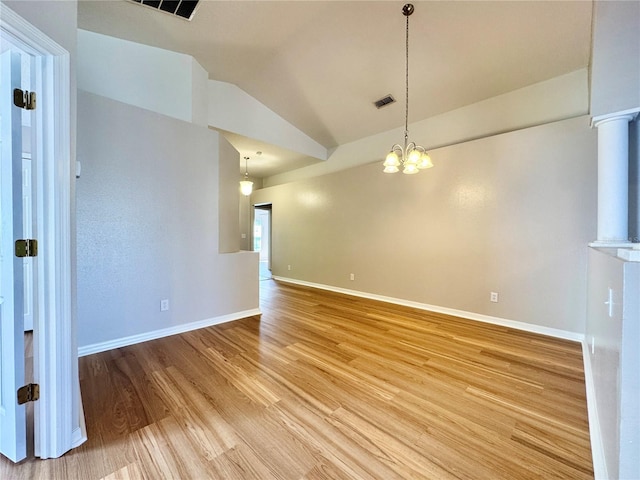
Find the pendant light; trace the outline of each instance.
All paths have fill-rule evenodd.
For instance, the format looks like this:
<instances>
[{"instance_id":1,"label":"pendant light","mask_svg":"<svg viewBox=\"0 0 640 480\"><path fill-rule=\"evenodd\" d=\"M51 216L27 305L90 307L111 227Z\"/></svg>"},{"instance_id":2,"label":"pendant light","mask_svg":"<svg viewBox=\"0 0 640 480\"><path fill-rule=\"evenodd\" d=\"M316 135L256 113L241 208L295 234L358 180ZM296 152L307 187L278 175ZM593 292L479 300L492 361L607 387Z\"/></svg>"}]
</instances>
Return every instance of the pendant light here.
<instances>
[{"instance_id":1,"label":"pendant light","mask_svg":"<svg viewBox=\"0 0 640 480\"><path fill-rule=\"evenodd\" d=\"M401 11L406 18L406 40L405 44L406 48L405 93L405 121L404 142L402 147L400 144L393 145L384 162L384 173L395 173L399 171L401 166L403 174L414 174L419 172L420 170L433 167L433 164L425 148L412 142L408 141L409 72L409 17L414 11L414 6L406 3Z\"/></svg>"},{"instance_id":2,"label":"pendant light","mask_svg":"<svg viewBox=\"0 0 640 480\"><path fill-rule=\"evenodd\" d=\"M240 190L243 195L247 196L251 195L253 187L253 182L249 180L248 173L247 162L248 164L249 157L244 157L245 163L245 170L244 179L240 183Z\"/></svg>"}]
</instances>

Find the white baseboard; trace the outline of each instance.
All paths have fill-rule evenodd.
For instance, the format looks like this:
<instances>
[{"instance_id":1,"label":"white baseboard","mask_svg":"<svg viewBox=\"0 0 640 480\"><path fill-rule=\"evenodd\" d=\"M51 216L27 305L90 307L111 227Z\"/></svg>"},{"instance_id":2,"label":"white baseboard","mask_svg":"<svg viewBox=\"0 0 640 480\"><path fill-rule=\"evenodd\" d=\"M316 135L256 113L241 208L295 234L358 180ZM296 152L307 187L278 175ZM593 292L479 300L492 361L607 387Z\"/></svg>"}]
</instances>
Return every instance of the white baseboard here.
<instances>
[{"instance_id":1,"label":"white baseboard","mask_svg":"<svg viewBox=\"0 0 640 480\"><path fill-rule=\"evenodd\" d=\"M454 309L385 296L320 284L285 277L273 276L274 279L282 282L306 286L364 298L410 307L433 312L445 314L486 323L503 326L519 330L530 332L578 342L583 342L585 338L584 334L547 327L496 317Z\"/></svg>"},{"instance_id":2,"label":"white baseboard","mask_svg":"<svg viewBox=\"0 0 640 480\"><path fill-rule=\"evenodd\" d=\"M80 357L109 350L139 343L169 336L199 329L261 314L259 308L243 311L211 318L200 321L190 323L152 331L99 343L80 347L78 350L78 356Z\"/></svg>"},{"instance_id":3,"label":"white baseboard","mask_svg":"<svg viewBox=\"0 0 640 480\"><path fill-rule=\"evenodd\" d=\"M72 432L71 448L76 448L82 444L88 439L87 435L86 424L83 405L79 377L77 380L77 390L79 411L78 420L79 420L78 425Z\"/></svg>"},{"instance_id":4,"label":"white baseboard","mask_svg":"<svg viewBox=\"0 0 640 480\"><path fill-rule=\"evenodd\" d=\"M582 343L583 360L584 364L585 385L587 400L589 426L593 465L595 480L605 480L609 479L605 458L604 446L601 431L597 406L594 380L590 357L589 347L585 339Z\"/></svg>"},{"instance_id":5,"label":"white baseboard","mask_svg":"<svg viewBox=\"0 0 640 480\"><path fill-rule=\"evenodd\" d=\"M76 448L81 445L87 440L87 436L85 432L84 433L83 428L77 427L79 428L74 429L72 433L72 443L71 447Z\"/></svg>"}]
</instances>

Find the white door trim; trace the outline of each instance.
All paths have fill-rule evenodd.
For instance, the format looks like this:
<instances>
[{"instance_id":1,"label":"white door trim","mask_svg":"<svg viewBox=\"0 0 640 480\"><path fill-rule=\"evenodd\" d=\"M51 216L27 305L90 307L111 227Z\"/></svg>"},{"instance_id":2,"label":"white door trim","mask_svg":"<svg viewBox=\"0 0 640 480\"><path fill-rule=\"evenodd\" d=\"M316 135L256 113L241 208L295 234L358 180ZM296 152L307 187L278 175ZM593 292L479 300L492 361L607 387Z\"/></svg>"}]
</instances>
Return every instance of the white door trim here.
<instances>
[{"instance_id":1,"label":"white door trim","mask_svg":"<svg viewBox=\"0 0 640 480\"><path fill-rule=\"evenodd\" d=\"M36 196L37 230L39 239L38 274L38 310L34 325L34 377L40 388L40 400L35 403L35 439L36 455L42 458L56 458L86 440L79 385L72 291L72 271L71 230L72 226L71 193L74 179L71 170L70 56L67 51L5 5L0 2L1 34L10 36L25 51L42 60L41 74L37 80L38 90L37 122L44 133L38 147Z\"/></svg>"}]
</instances>

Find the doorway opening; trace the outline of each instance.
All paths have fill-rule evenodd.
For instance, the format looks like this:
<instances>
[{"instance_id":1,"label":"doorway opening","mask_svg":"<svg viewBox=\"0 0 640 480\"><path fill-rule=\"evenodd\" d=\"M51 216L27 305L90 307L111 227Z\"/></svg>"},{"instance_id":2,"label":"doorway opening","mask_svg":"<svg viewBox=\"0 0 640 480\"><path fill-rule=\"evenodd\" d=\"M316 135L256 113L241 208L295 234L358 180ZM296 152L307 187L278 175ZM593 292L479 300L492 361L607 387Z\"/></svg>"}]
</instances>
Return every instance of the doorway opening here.
<instances>
[{"instance_id":1,"label":"doorway opening","mask_svg":"<svg viewBox=\"0 0 640 480\"><path fill-rule=\"evenodd\" d=\"M253 234L253 250L259 252L259 280L267 280L272 278L271 253L271 222L272 204L254 205L254 211Z\"/></svg>"}]
</instances>

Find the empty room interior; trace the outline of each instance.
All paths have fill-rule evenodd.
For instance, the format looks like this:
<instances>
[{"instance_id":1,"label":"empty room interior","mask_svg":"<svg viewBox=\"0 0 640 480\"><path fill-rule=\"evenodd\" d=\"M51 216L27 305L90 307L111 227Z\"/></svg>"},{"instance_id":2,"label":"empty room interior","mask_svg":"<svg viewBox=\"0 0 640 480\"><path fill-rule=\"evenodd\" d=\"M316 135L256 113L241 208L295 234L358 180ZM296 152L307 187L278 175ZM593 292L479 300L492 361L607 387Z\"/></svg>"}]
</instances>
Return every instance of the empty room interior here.
<instances>
[{"instance_id":1,"label":"empty room interior","mask_svg":"<svg viewBox=\"0 0 640 480\"><path fill-rule=\"evenodd\" d=\"M87 479L157 478L272 479L640 479L640 1L336 1L0 0L3 93L2 120L2 241L25 260L1 261L0 479ZM22 235L11 239L6 221L21 225ZM10 86L21 69L19 97Z\"/></svg>"}]
</instances>

